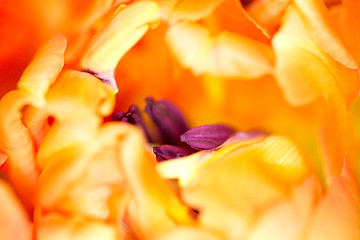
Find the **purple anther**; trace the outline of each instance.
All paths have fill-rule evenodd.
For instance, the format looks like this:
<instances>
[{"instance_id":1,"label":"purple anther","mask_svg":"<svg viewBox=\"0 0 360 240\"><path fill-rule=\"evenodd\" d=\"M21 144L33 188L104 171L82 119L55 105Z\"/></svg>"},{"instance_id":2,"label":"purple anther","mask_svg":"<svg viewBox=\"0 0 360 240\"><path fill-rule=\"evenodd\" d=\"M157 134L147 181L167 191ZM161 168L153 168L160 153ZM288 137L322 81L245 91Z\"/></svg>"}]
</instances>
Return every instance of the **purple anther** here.
<instances>
[{"instance_id":1,"label":"purple anther","mask_svg":"<svg viewBox=\"0 0 360 240\"><path fill-rule=\"evenodd\" d=\"M144 111L148 114L159 130L163 143L172 144L176 145L180 144L180 135L187 131L189 129L184 117L181 112L174 104L167 100L163 99L158 101L154 101L153 97L149 97L145 99L147 103Z\"/></svg>"},{"instance_id":2,"label":"purple anther","mask_svg":"<svg viewBox=\"0 0 360 240\"><path fill-rule=\"evenodd\" d=\"M212 125L204 125L196 127L191 129L186 132L180 137L181 141L186 143L192 148L198 150L207 150L215 148L219 146L227 140L234 132L232 128L226 125L218 124Z\"/></svg>"},{"instance_id":3,"label":"purple anther","mask_svg":"<svg viewBox=\"0 0 360 240\"><path fill-rule=\"evenodd\" d=\"M152 140L149 133L139 109L136 105L131 105L128 111L124 113L124 112L119 111L114 113L112 118L114 121L118 121L125 122L135 125L141 128L144 132L148 141L148 142L152 142Z\"/></svg>"},{"instance_id":4,"label":"purple anther","mask_svg":"<svg viewBox=\"0 0 360 240\"><path fill-rule=\"evenodd\" d=\"M195 152L195 151L189 148L181 147L170 145L160 145L162 146L154 147L153 146L153 151L156 156L157 161L160 162L165 160L177 158L187 156Z\"/></svg>"}]
</instances>

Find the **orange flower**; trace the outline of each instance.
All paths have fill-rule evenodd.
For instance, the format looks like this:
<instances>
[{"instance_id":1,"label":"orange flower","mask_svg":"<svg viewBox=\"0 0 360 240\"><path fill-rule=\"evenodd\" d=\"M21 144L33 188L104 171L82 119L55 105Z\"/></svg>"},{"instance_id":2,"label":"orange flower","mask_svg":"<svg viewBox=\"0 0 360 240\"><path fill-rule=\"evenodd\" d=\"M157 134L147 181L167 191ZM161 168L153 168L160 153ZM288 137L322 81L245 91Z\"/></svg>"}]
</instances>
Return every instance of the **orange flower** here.
<instances>
[{"instance_id":1,"label":"orange flower","mask_svg":"<svg viewBox=\"0 0 360 240\"><path fill-rule=\"evenodd\" d=\"M0 101L0 160L6 181L0 184L0 194L3 201L1 237L5 239L177 239L346 239L360 239L360 167L357 155L358 137L356 133L359 117L357 113L359 84L357 50L350 30L354 26L345 24L355 16L346 4L355 4L350 0L343 3L308 0L279 1L273 0L237 1L233 0L172 1L141 0L135 1L92 1L93 5L76 17L75 5L60 1L47 1L36 6L46 6L47 11L36 10L45 20L54 14L54 24L36 22L45 33L37 35L41 39L57 30L67 35L57 34L41 46L17 83L17 89L7 93ZM143 115L144 98L147 103Z\"/></svg>"}]
</instances>

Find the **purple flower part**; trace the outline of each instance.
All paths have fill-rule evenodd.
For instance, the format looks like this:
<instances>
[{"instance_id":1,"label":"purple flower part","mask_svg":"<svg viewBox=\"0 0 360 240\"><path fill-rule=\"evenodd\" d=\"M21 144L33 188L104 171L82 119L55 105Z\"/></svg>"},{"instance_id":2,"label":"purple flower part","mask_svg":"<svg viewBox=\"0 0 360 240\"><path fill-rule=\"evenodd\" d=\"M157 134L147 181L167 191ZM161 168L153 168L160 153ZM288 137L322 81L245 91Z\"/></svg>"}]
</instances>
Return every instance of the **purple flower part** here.
<instances>
[{"instance_id":1,"label":"purple flower part","mask_svg":"<svg viewBox=\"0 0 360 240\"><path fill-rule=\"evenodd\" d=\"M158 101L154 101L153 97L149 97L145 99L147 103L144 111L148 114L159 130L163 143L171 144L176 145L181 144L180 139L180 135L187 131L189 129L184 117L182 113L174 104L167 100L163 99Z\"/></svg>"},{"instance_id":2,"label":"purple flower part","mask_svg":"<svg viewBox=\"0 0 360 240\"><path fill-rule=\"evenodd\" d=\"M139 109L136 105L131 105L128 111L126 112L125 113L120 111L113 114L113 120L118 121L129 123L137 126L141 128L144 132L148 141L148 142L152 142L150 135Z\"/></svg>"},{"instance_id":3,"label":"purple flower part","mask_svg":"<svg viewBox=\"0 0 360 240\"><path fill-rule=\"evenodd\" d=\"M156 156L157 161L160 162L165 160L177 158L187 156L195 152L195 151L189 148L180 147L171 145L160 145L162 146L154 147L153 146L153 151Z\"/></svg>"},{"instance_id":4,"label":"purple flower part","mask_svg":"<svg viewBox=\"0 0 360 240\"><path fill-rule=\"evenodd\" d=\"M215 148L219 146L227 140L234 132L232 128L226 125L218 124L212 125L204 125L196 127L191 129L185 133L180 137L181 141L186 143L192 148L198 150L207 150Z\"/></svg>"}]
</instances>

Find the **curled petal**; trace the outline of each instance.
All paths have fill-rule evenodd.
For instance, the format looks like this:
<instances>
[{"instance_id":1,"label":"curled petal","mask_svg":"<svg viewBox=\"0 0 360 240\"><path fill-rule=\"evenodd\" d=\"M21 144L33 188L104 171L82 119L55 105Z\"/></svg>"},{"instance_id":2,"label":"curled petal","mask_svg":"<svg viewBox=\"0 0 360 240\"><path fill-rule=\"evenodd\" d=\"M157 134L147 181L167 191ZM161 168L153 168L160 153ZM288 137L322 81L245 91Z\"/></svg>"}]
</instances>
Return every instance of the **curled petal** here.
<instances>
[{"instance_id":1,"label":"curled petal","mask_svg":"<svg viewBox=\"0 0 360 240\"><path fill-rule=\"evenodd\" d=\"M46 135L50 129L50 125L49 121L51 118L46 111L45 112L43 108L37 108L32 106L28 106L26 109L22 120L24 124L29 130L34 141L34 146L35 144L36 149L38 149Z\"/></svg>"},{"instance_id":2,"label":"curled petal","mask_svg":"<svg viewBox=\"0 0 360 240\"><path fill-rule=\"evenodd\" d=\"M293 105L302 105L313 101L323 95L327 94L340 86L345 99L350 103L356 97L359 86L358 74L356 70L347 69L336 62L315 43L309 33L306 29L303 21L295 7L289 7L284 18L284 23L281 29L274 37L273 44L276 55L276 63L275 72L276 78L281 87L288 102ZM343 76L347 76L345 81Z\"/></svg>"},{"instance_id":3,"label":"curled petal","mask_svg":"<svg viewBox=\"0 0 360 240\"><path fill-rule=\"evenodd\" d=\"M194 23L184 21L171 27L168 31L166 36L167 42L171 50L180 63L185 67L189 68L196 74L210 74L215 76L233 78L237 77L241 78L250 79L257 78L272 72L272 52L269 46L260 42L253 40L249 38L228 32L222 32L219 36L215 37L210 36L210 32L206 28Z\"/></svg>"},{"instance_id":4,"label":"curled petal","mask_svg":"<svg viewBox=\"0 0 360 240\"><path fill-rule=\"evenodd\" d=\"M159 7L154 1L139 1L131 4L118 12L107 26L95 36L86 52L84 54L81 61L81 66L84 71L92 74L107 84L113 89L115 93L118 91L114 74L115 69L119 61L122 57L148 30L151 24L157 21L159 17L158 15Z\"/></svg>"},{"instance_id":5,"label":"curled petal","mask_svg":"<svg viewBox=\"0 0 360 240\"><path fill-rule=\"evenodd\" d=\"M9 157L8 159L7 170L11 181L28 207L32 206L32 198L38 176L38 172L35 161L35 154L33 142L29 130L23 125L22 118L22 112L25 107L33 102L32 97L26 92L22 90L18 90L7 93L0 101L0 115L2 116L0 119L0 150Z\"/></svg>"},{"instance_id":6,"label":"curled petal","mask_svg":"<svg viewBox=\"0 0 360 240\"><path fill-rule=\"evenodd\" d=\"M216 124L212 125L205 125L199 126L189 130L183 134L182 134L180 138L182 142L186 142L189 146L197 150L206 150L215 148L219 146L227 140L234 132L232 128L226 125Z\"/></svg>"},{"instance_id":7,"label":"curled petal","mask_svg":"<svg viewBox=\"0 0 360 240\"><path fill-rule=\"evenodd\" d=\"M18 88L25 90L37 97L39 99L43 100L45 94L49 87L56 79L62 68L64 64L64 53L66 46L66 40L64 36L59 34L54 37L41 47L30 64L25 70L18 84Z\"/></svg>"},{"instance_id":8,"label":"curled petal","mask_svg":"<svg viewBox=\"0 0 360 240\"><path fill-rule=\"evenodd\" d=\"M50 130L44 139L39 149L37 157L38 163L43 168L47 158L60 149L68 147L74 144L89 142L94 137L103 117L110 114L114 106L114 94L110 88L102 83L96 78L87 73L75 71L66 71L60 77L56 83L50 89L46 97L48 103L44 111L55 118L55 120Z\"/></svg>"},{"instance_id":9,"label":"curled petal","mask_svg":"<svg viewBox=\"0 0 360 240\"><path fill-rule=\"evenodd\" d=\"M311 35L319 46L327 53L337 61L349 68L353 69L357 69L358 65L351 54L348 50L336 28L336 25L330 15L326 8L325 4L320 0L294 0L293 3L296 7L301 15L302 18Z\"/></svg>"},{"instance_id":10,"label":"curled petal","mask_svg":"<svg viewBox=\"0 0 360 240\"><path fill-rule=\"evenodd\" d=\"M59 120L63 121L80 120L85 119L81 117L88 114L96 116L107 116L112 112L114 105L114 95L108 86L102 84L99 80L87 73L75 71L65 71L49 91L46 96L48 103L48 112L54 115Z\"/></svg>"}]
</instances>

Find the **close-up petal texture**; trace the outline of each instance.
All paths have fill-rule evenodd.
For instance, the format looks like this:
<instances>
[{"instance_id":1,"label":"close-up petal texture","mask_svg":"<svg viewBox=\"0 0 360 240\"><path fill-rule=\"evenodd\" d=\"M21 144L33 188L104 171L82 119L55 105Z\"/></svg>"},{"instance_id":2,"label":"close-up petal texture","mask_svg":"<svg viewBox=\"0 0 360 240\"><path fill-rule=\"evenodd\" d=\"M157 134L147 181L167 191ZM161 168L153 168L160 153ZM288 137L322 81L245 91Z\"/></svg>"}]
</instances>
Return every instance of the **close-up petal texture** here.
<instances>
[{"instance_id":1,"label":"close-up petal texture","mask_svg":"<svg viewBox=\"0 0 360 240\"><path fill-rule=\"evenodd\" d=\"M360 91L359 4L354 0L150 0L67 0L0 1L0 223L0 240L90 240L95 239L118 240L360 240Z\"/></svg>"}]
</instances>

